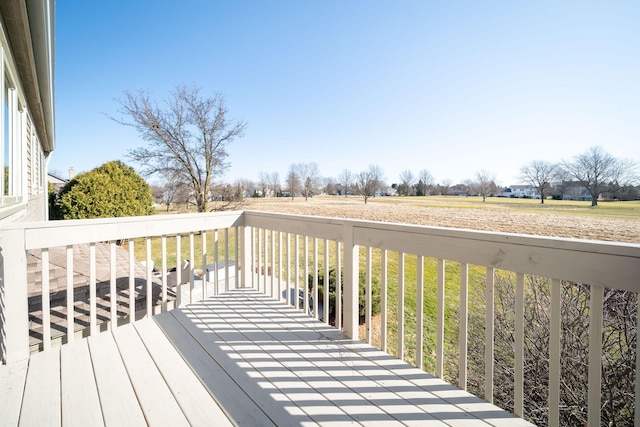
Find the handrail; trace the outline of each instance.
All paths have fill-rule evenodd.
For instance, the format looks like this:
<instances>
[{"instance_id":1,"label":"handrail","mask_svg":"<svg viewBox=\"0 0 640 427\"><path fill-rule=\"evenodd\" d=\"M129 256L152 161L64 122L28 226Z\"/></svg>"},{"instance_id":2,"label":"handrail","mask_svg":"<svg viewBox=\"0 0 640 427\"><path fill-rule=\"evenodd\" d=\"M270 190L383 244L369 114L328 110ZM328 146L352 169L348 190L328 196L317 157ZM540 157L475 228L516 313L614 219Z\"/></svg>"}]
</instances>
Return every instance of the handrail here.
<instances>
[{"instance_id":1,"label":"handrail","mask_svg":"<svg viewBox=\"0 0 640 427\"><path fill-rule=\"evenodd\" d=\"M51 221L27 223L14 223L2 226L2 230L24 230L25 242L24 249L28 250L48 247L63 246L82 243L117 240L135 238L193 232L216 228L229 228L243 225L243 211L228 211L227 212L213 213L166 215L74 220Z\"/></svg>"},{"instance_id":2,"label":"handrail","mask_svg":"<svg viewBox=\"0 0 640 427\"><path fill-rule=\"evenodd\" d=\"M249 226L333 240L343 240L342 232L345 224L354 228L354 244L490 267L563 280L568 280L635 292L640 292L640 245L635 244L536 236L498 232L493 232L357 220L313 216L282 214L252 211L245 211L245 224Z\"/></svg>"}]
</instances>

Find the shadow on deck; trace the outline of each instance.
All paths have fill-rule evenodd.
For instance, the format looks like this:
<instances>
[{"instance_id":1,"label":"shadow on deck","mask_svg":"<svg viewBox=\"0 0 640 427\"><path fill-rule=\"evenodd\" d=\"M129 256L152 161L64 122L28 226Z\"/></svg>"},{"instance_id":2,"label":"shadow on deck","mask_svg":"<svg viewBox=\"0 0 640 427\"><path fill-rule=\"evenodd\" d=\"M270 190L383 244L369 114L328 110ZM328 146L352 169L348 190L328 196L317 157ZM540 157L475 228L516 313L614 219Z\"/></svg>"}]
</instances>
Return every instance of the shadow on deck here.
<instances>
[{"instance_id":1,"label":"shadow on deck","mask_svg":"<svg viewBox=\"0 0 640 427\"><path fill-rule=\"evenodd\" d=\"M8 424L33 423L41 425L79 423L85 425L145 424L150 425L273 425L284 426L341 423L369 425L415 425L426 426L471 425L516 426L530 424L472 395L359 341L345 339L339 331L258 292L248 289L223 294L45 352L32 355L28 362L0 368L0 384L7 384L0 392L0 411Z\"/></svg>"}]
</instances>

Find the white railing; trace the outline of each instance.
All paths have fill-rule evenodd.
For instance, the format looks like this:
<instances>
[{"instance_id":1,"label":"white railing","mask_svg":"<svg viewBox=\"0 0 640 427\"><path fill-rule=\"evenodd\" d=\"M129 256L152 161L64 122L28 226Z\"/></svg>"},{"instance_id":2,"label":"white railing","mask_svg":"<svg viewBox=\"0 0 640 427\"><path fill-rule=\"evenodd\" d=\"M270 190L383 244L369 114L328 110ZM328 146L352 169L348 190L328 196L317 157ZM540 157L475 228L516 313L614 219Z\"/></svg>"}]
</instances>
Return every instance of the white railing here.
<instances>
[{"instance_id":1,"label":"white railing","mask_svg":"<svg viewBox=\"0 0 640 427\"><path fill-rule=\"evenodd\" d=\"M59 311L66 311L66 322L59 322L56 327L66 329L61 342L73 341L77 324L74 293L74 246L88 245L88 277L89 326L83 335L95 334L106 326L115 327L118 323L135 321L137 316L149 316L158 311L168 310L169 295L175 295L174 305L181 304L182 294L191 302L195 291L199 291L199 295L207 296L208 268L211 264L213 276L227 287L237 286L242 278L235 274L231 284L229 265L238 265L239 253L238 237L242 224L242 212L228 212L216 214L157 216L12 224L3 227L0 232L1 278L0 286L2 330L0 354L5 363L28 358L30 342L28 292L29 287L27 269L30 260L29 253L36 250L40 252L42 339L41 348L46 351L52 347L52 322L50 298L50 252L66 253L66 306ZM123 290L129 301L117 302L116 275L116 248L125 243L128 260L128 290ZM99 267L95 248L108 246L110 277L107 284L109 297L102 300L98 297L96 273ZM168 290L167 254L175 256L175 267L180 266L182 259L190 259L188 277L181 278L181 268L177 268L172 282L186 285ZM161 244L157 272L153 272L152 243L154 239ZM97 309L108 304L108 321L99 322ZM194 248L196 239L201 239L202 255L196 259ZM202 280L197 281L201 289L196 289L195 270L202 271ZM136 305L136 294L144 295L143 308ZM176 247L167 249L167 237L175 238ZM138 253L143 254L141 263L135 258ZM142 276L135 274L144 265ZM207 234L214 238L207 245ZM153 301L154 290L159 300ZM183 246L188 255L183 258ZM212 286L214 293L219 286ZM219 269L223 276L218 278ZM228 247L231 240L234 246Z\"/></svg>"},{"instance_id":2,"label":"white railing","mask_svg":"<svg viewBox=\"0 0 640 427\"><path fill-rule=\"evenodd\" d=\"M469 304L470 269L484 268L484 399L492 403L496 385L494 376L495 306L495 278L514 275L515 306L514 310L513 411L523 417L526 398L524 363L526 281L536 276L548 281L550 289L550 313L548 354L542 356L548 360L548 425L559 425L561 406L561 345L562 333L561 290L566 282L589 285L588 395L586 404L588 425L600 425L603 396L601 378L603 351L603 297L605 288L640 293L640 245L611 243L396 224L245 211L244 225L250 229L253 263L252 284L271 295L287 299L292 292L283 293L283 288L294 287L294 295L305 294L293 304L306 304L309 300L318 301L316 285L309 297L307 283L318 284L318 261L324 263L324 277L328 278L329 262L340 274L336 274L336 306L343 300L343 308L336 307L336 327L342 327L347 336L358 338L358 283L361 268L364 272L366 291L364 340L372 342L371 290L373 277L378 278L381 289L380 349L389 350L387 327L394 326L397 348L391 350L397 356L423 368L425 279L436 281L435 361L433 374L444 378L445 340L445 274L445 267L454 264L459 267L458 330L458 386L466 389L468 380ZM404 263L410 256L416 261L415 281L416 303L411 313L417 326L413 332L405 330L408 306L405 302L409 274ZM624 411L635 412L636 425L640 425L640 400L628 401ZM425 259L435 259L435 278L426 277ZM397 304L392 311L387 298L395 293ZM635 396L640 390L640 375L635 375ZM412 344L416 354L408 355L406 344ZM329 304L326 291L323 304L326 312ZM392 269L397 271L397 278L387 277ZM390 326L389 319L395 311L396 321ZM311 263L313 276L309 280L308 268ZM390 289L391 282L397 285L397 293ZM312 255L308 251L308 239L312 242ZM325 248L319 259L318 246ZM295 264L291 280L291 258ZM341 298L340 276L344 279ZM271 269L283 275L267 274ZM305 271L302 279L299 274L299 268ZM371 271L374 264L378 267L375 274ZM335 248L330 262L330 248ZM636 367L640 364L636 350ZM304 248L300 255L300 240ZM416 342L407 343L409 337ZM395 265L390 263L391 254Z\"/></svg>"},{"instance_id":3,"label":"white railing","mask_svg":"<svg viewBox=\"0 0 640 427\"><path fill-rule=\"evenodd\" d=\"M155 309L150 302L152 280L161 282L161 309L167 309L167 256L175 253L176 265L180 265L181 235L189 237L189 260L194 261L194 239L201 239L202 259L191 263L188 290L190 299L195 287L193 269L202 267L202 295L206 297L207 265L214 263L214 293L220 282L226 287L251 286L319 318L321 304L325 313L335 312L335 324L348 337L359 337L359 283L362 275L365 280L364 331L362 338L369 342L379 339L380 348L423 368L425 341L425 301L433 297L435 305L435 355L432 369L435 376L444 377L448 361L447 342L451 273L447 273L449 267L456 266L457 314L458 318L457 379L459 387L466 388L469 381L468 357L469 329L470 300L477 300L469 291L478 267L483 268L484 354L484 398L491 403L496 385L494 375L495 312L494 297L495 277L515 276L513 380L513 412L521 417L527 394L524 371L525 311L526 280L530 276L541 277L550 282L548 378L548 425L559 425L561 405L561 288L563 281L590 284L589 344L588 415L589 425L599 425L602 398L601 383L604 288L640 293L640 245L608 243L318 217L245 211L239 212L17 224L3 227L0 234L2 331L2 355L5 363L29 356L29 338L27 291L27 251L42 250L43 324L43 349L50 348L51 333L48 301L47 252L54 247L66 247L68 271L73 269L73 245L108 242L112 251L118 241L141 239L145 248L147 299L145 315L152 315ZM97 331L96 310L95 257L90 254L90 334ZM372 326L373 282L380 289L380 337L374 337ZM318 294L319 274L324 277L326 290L331 268L335 273L335 297L332 304L326 291L321 301ZM152 242L160 239L160 276L154 280L151 269ZM67 325L73 325L73 278L69 275L67 285ZM111 304L109 324L118 325L118 309ZM166 239L176 235L176 250L167 249ZM426 283L435 282L436 295L426 295ZM637 398L627 409L640 416L639 403ZM135 244L129 243L130 266L134 264ZM640 375L635 375L635 395L640 391ZM229 261L239 273L230 279ZM435 270L424 267L428 260L435 260ZM415 264L415 272L406 270L410 258ZM136 313L131 311L124 321L135 321ZM395 348L391 348L390 328L395 339ZM219 278L218 262L225 266ZM405 327L413 322L417 326L411 331ZM329 314L321 316L324 322L330 322ZM134 301L130 299L128 309L133 311ZM415 297L414 306L404 301ZM415 289L415 294L407 295L407 289ZM73 333L67 332L67 340L73 339ZM224 243L219 247L219 232Z\"/></svg>"}]
</instances>

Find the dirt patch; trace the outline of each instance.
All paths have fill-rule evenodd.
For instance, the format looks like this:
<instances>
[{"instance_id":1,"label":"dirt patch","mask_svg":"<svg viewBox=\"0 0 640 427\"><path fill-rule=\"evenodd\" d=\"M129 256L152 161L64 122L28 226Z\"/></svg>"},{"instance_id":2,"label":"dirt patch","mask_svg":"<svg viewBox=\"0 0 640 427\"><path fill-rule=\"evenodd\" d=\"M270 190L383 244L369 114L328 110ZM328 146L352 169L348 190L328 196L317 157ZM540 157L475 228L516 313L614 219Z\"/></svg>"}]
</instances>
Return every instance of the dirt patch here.
<instances>
[{"instance_id":1,"label":"dirt patch","mask_svg":"<svg viewBox=\"0 0 640 427\"><path fill-rule=\"evenodd\" d=\"M640 243L640 220L626 219L602 218L562 215L546 212L538 214L497 207L493 208L460 208L423 206L415 204L393 203L381 203L371 199L366 206L360 198L328 197L314 197L306 201L302 198L291 199L285 198L247 199L243 209L298 214L345 218L446 227L536 235L632 243Z\"/></svg>"}]
</instances>

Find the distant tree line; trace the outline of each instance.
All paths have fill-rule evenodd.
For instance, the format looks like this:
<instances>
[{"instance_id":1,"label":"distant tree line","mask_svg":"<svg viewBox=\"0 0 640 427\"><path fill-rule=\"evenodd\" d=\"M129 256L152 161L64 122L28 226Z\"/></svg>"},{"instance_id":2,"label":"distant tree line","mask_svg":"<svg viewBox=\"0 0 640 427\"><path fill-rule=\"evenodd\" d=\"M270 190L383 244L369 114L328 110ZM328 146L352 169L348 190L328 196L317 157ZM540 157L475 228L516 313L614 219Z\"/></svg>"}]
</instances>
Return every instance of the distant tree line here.
<instances>
[{"instance_id":1,"label":"distant tree line","mask_svg":"<svg viewBox=\"0 0 640 427\"><path fill-rule=\"evenodd\" d=\"M369 199L378 195L417 196L441 195L468 196L481 196L484 202L487 197L504 196L504 189L495 183L495 174L487 170L476 171L472 179L454 185L446 179L438 183L427 169L420 170L416 176L411 170L403 170L398 177L398 181L387 184L382 167L378 165L371 165L362 171L355 172L345 168L337 178L322 178L317 163L294 163L290 167L282 184L278 172L260 172L258 183L244 178L236 183L245 196L260 197L302 197L307 198L317 194L361 196L366 204ZM600 147L592 147L585 152L576 156L570 161L556 163L540 160L531 161L520 168L521 181L536 191L542 204L549 197L560 199L572 197L572 190L580 189L580 199L590 200L593 206L597 206L598 200L634 200L640 197L637 163L629 160L615 158Z\"/></svg>"},{"instance_id":2,"label":"distant tree line","mask_svg":"<svg viewBox=\"0 0 640 427\"><path fill-rule=\"evenodd\" d=\"M604 195L609 199L626 200L635 200L638 196L638 186L637 164L630 160L615 158L601 147L596 146L589 149L584 153L575 156L573 161L563 161L559 163L554 163L543 161L533 161L523 166L520 170L522 179L536 189L541 196L541 203L553 193L563 195L566 186L572 182L576 182L589 193L592 206L597 206L598 198Z\"/></svg>"}]
</instances>

